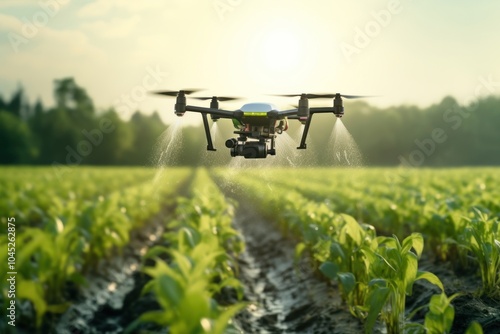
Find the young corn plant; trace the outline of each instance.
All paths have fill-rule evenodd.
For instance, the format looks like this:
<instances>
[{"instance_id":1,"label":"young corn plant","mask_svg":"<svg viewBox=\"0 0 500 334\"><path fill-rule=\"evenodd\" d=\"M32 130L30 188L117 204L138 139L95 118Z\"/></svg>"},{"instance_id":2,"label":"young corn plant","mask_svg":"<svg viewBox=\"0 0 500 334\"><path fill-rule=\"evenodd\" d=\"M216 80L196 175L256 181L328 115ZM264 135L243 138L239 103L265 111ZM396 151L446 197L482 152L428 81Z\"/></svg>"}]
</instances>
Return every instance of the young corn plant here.
<instances>
[{"instance_id":1,"label":"young corn plant","mask_svg":"<svg viewBox=\"0 0 500 334\"><path fill-rule=\"evenodd\" d=\"M459 296L461 294L455 294L450 297L448 297L443 293L432 296L429 303L429 310L425 316L424 327L427 334L447 334L451 332L451 330L455 314L454 306L451 304L452 300Z\"/></svg>"},{"instance_id":2,"label":"young corn plant","mask_svg":"<svg viewBox=\"0 0 500 334\"><path fill-rule=\"evenodd\" d=\"M154 267L147 267L143 270L153 278L144 288L143 293L152 292L161 306L161 310L147 312L143 314L127 329L127 333L133 333L141 322L153 322L169 328L169 333L176 334L192 333L197 334L222 334L231 318L246 305L242 303L237 303L225 309L220 308L212 298L210 287L214 273L214 268L221 251L213 246L217 243L200 242L189 254L183 254L175 250L170 251L173 260L170 266L158 258Z\"/></svg>"},{"instance_id":3,"label":"young corn plant","mask_svg":"<svg viewBox=\"0 0 500 334\"><path fill-rule=\"evenodd\" d=\"M481 326L478 322L474 321L473 321L465 333L466 334L483 334L483 330Z\"/></svg>"},{"instance_id":4,"label":"young corn plant","mask_svg":"<svg viewBox=\"0 0 500 334\"><path fill-rule=\"evenodd\" d=\"M97 171L90 181L83 184L79 173L75 174L73 182L54 183L54 179L46 182L50 192L43 187L29 187L29 196L22 193L12 201L8 201L8 207L23 224L19 226L16 242L21 246L16 254L17 284L16 296L20 302L28 302L32 304L34 323L37 328L42 327L46 313L63 313L69 305L66 301L65 289L67 283L72 282L78 287L85 284L84 272L89 263L95 263L110 253L111 249L118 249L128 243L130 229L140 226L143 220L155 213L160 206L160 199L153 196L149 182L132 187L126 187L124 191L115 191L104 197L100 195L104 190L108 191L140 180L136 177L129 178L127 171L124 178L110 178L108 174L96 179ZM183 177L189 175L187 170L174 170L173 175ZM0 247L7 244L6 239L0 238ZM73 192L77 186L80 195L78 199ZM5 277L6 273L0 273L1 282L6 281ZM167 195L172 188L162 192ZM34 216L33 206L37 209ZM5 284L0 284L2 291ZM95 201L88 200L95 197Z\"/></svg>"},{"instance_id":5,"label":"young corn plant","mask_svg":"<svg viewBox=\"0 0 500 334\"><path fill-rule=\"evenodd\" d=\"M441 208L428 217L423 229L428 237L428 244L438 260L445 261L452 259L454 263L463 268L467 267L468 265L467 249L460 244L461 235L460 233L465 228L461 213L457 211L448 211L450 210Z\"/></svg>"},{"instance_id":6,"label":"young corn plant","mask_svg":"<svg viewBox=\"0 0 500 334\"><path fill-rule=\"evenodd\" d=\"M418 260L422 253L424 244L422 235L418 233L413 233L401 242L395 237L377 237L379 246L375 252L365 248L364 252L371 265L369 269L371 279L368 284L368 293L365 302L365 308L367 315L365 326L366 333L371 333L379 315L386 325L388 334L394 334L403 333L405 326L405 316L404 318L406 296L411 295L414 282L420 279L424 279L444 290L443 286L439 278L432 273L418 270Z\"/></svg>"},{"instance_id":7,"label":"young corn plant","mask_svg":"<svg viewBox=\"0 0 500 334\"><path fill-rule=\"evenodd\" d=\"M244 245L238 234L231 226L234 210L233 206L229 204L203 168L196 171L191 191L194 195L192 199L179 199L176 211L177 219L169 224L172 230L164 235L171 247L157 246L152 248L144 258L150 258L162 253L167 253L172 261L168 264L156 257L155 267L146 267L143 271L153 278L144 288L143 293L152 292L162 309L144 313L128 328L128 332L134 332L142 322L153 322L163 327L168 327L169 333L222 334L228 325L230 319L246 305L242 303L236 303L226 308L219 307L213 296L228 286L234 289L239 299L243 297L243 289L240 282L235 277L236 264L232 256L242 251Z\"/></svg>"},{"instance_id":8,"label":"young corn plant","mask_svg":"<svg viewBox=\"0 0 500 334\"><path fill-rule=\"evenodd\" d=\"M338 234L331 239L329 259L321 264L320 271L329 278L338 280L340 283L342 298L346 301L351 313L358 318L365 317L362 307L365 301L368 284L368 268L371 264L366 260L363 249L375 249L377 244L374 242L376 235L375 230L370 225L361 225L352 217L345 214L341 215L343 223L339 229Z\"/></svg>"},{"instance_id":9,"label":"young corn plant","mask_svg":"<svg viewBox=\"0 0 500 334\"><path fill-rule=\"evenodd\" d=\"M81 262L81 256L83 252L83 241L74 225L65 226L59 221L58 230L54 232L40 229L30 228L24 229L17 239L17 243L24 245L19 250L16 261L18 275L16 281L17 286L16 297L21 300L29 300L33 306L35 313L35 321L36 327L41 327L44 315L48 312L55 313L63 313L69 305L64 302L63 290L67 281L72 281L80 285L85 281L78 271L78 267ZM3 273L0 277L4 277Z\"/></svg>"},{"instance_id":10,"label":"young corn plant","mask_svg":"<svg viewBox=\"0 0 500 334\"><path fill-rule=\"evenodd\" d=\"M464 246L472 252L477 260L479 265L483 286L480 293L493 297L500 297L500 233L499 229L500 221L496 218L492 218L476 209L474 218L468 220L467 226L463 231L463 239L466 243Z\"/></svg>"},{"instance_id":11,"label":"young corn plant","mask_svg":"<svg viewBox=\"0 0 500 334\"><path fill-rule=\"evenodd\" d=\"M406 327L405 333L410 334L450 334L455 315L455 310L452 304L451 305L452 300L461 295L460 292L449 297L444 293L440 293L432 296L428 305L422 306L416 309L411 313L410 318L424 307L428 307L428 311L425 316L424 324L416 323L408 323Z\"/></svg>"}]
</instances>

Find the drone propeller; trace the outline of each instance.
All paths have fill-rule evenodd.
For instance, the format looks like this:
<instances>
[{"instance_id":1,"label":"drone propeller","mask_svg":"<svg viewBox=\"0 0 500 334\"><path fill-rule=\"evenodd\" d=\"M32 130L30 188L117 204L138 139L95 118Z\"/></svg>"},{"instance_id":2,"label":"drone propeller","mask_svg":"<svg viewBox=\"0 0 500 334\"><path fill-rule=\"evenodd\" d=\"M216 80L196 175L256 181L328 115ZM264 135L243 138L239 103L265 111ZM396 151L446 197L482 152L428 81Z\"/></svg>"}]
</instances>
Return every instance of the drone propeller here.
<instances>
[{"instance_id":1,"label":"drone propeller","mask_svg":"<svg viewBox=\"0 0 500 334\"><path fill-rule=\"evenodd\" d=\"M182 92L186 95L190 95L190 94L198 92L202 90L203 89L182 89L184 90L174 91L167 90L163 91L153 91L149 93L151 93L159 95L170 96L176 97L180 92Z\"/></svg>"},{"instance_id":2,"label":"drone propeller","mask_svg":"<svg viewBox=\"0 0 500 334\"><path fill-rule=\"evenodd\" d=\"M365 98L372 97L374 96L353 95L347 95L336 93L338 94L280 94L274 95L272 96L289 97L300 97L304 95L309 99L330 98L334 98L338 96L349 99Z\"/></svg>"},{"instance_id":3,"label":"drone propeller","mask_svg":"<svg viewBox=\"0 0 500 334\"><path fill-rule=\"evenodd\" d=\"M212 97L192 97L193 99L204 100L210 100L214 98L221 102L227 101L231 101L241 99L238 97L232 97L218 96L214 96Z\"/></svg>"},{"instance_id":4,"label":"drone propeller","mask_svg":"<svg viewBox=\"0 0 500 334\"><path fill-rule=\"evenodd\" d=\"M348 99L354 99L365 98L376 97L374 96L358 95L347 95L341 94L341 97Z\"/></svg>"}]
</instances>

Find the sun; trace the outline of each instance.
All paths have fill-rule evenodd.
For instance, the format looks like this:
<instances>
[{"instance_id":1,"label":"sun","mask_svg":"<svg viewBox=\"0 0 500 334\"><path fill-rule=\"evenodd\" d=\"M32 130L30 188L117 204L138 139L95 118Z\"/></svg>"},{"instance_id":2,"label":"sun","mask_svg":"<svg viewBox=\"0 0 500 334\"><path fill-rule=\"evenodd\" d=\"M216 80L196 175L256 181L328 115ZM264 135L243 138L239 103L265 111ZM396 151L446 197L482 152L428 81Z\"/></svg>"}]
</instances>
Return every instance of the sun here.
<instances>
[{"instance_id":1,"label":"sun","mask_svg":"<svg viewBox=\"0 0 500 334\"><path fill-rule=\"evenodd\" d=\"M260 60L261 62L267 70L280 72L293 70L295 68L300 64L301 56L300 41L297 35L290 30L276 29L262 36L261 44L259 48L260 54Z\"/></svg>"}]
</instances>

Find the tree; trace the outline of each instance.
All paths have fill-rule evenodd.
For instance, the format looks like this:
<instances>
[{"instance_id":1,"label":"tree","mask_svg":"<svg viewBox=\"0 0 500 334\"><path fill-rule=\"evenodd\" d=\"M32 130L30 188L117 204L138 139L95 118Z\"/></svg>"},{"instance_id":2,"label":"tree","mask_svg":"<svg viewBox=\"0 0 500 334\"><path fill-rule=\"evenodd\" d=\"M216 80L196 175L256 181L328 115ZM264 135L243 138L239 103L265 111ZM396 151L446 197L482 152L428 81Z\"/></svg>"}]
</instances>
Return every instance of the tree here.
<instances>
[{"instance_id":1,"label":"tree","mask_svg":"<svg viewBox=\"0 0 500 334\"><path fill-rule=\"evenodd\" d=\"M9 112L13 115L19 118L22 116L23 100L24 91L22 87L20 86L17 91L13 94L12 98L6 106L5 110Z\"/></svg>"},{"instance_id":2,"label":"tree","mask_svg":"<svg viewBox=\"0 0 500 334\"><path fill-rule=\"evenodd\" d=\"M56 108L66 112L72 121L79 130L80 131L94 127L95 113L93 102L84 89L77 85L77 84L73 78L63 78L65 79L55 80L54 92L56 103Z\"/></svg>"},{"instance_id":3,"label":"tree","mask_svg":"<svg viewBox=\"0 0 500 334\"><path fill-rule=\"evenodd\" d=\"M37 125L36 139L39 144L39 162L43 164L51 164L55 161L61 163L65 163L69 151L78 149L77 145L83 138L80 127L74 122L65 110L56 108L44 113Z\"/></svg>"},{"instance_id":4,"label":"tree","mask_svg":"<svg viewBox=\"0 0 500 334\"><path fill-rule=\"evenodd\" d=\"M0 110L6 110L6 104L2 96L0 94Z\"/></svg>"},{"instance_id":5,"label":"tree","mask_svg":"<svg viewBox=\"0 0 500 334\"><path fill-rule=\"evenodd\" d=\"M475 108L469 108L470 117L463 120L463 136L468 139L467 156L467 164L472 165L496 165L500 164L500 131L497 130L500 123L500 98L491 96L479 99Z\"/></svg>"},{"instance_id":6,"label":"tree","mask_svg":"<svg viewBox=\"0 0 500 334\"><path fill-rule=\"evenodd\" d=\"M113 109L110 109L97 117L96 123L98 127L88 132L89 133L93 131L94 136L98 136L99 132L102 134L102 138L98 141L96 140L92 154L89 157L88 162L94 164L105 165L120 164L126 162L128 158L127 155L131 151L133 142L134 140L132 128L128 123L123 121ZM103 131L102 126L105 123L107 131Z\"/></svg>"},{"instance_id":7,"label":"tree","mask_svg":"<svg viewBox=\"0 0 500 334\"><path fill-rule=\"evenodd\" d=\"M33 144L31 132L27 124L23 121L11 113L6 111L0 111L0 164L24 164L31 163L35 158L37 153L34 145Z\"/></svg>"},{"instance_id":8,"label":"tree","mask_svg":"<svg viewBox=\"0 0 500 334\"><path fill-rule=\"evenodd\" d=\"M84 89L78 86L73 78L63 78L65 79L54 80L54 86L55 84L54 93L57 107L63 109L73 109L91 114L95 113L94 112L94 107L92 101Z\"/></svg>"},{"instance_id":9,"label":"tree","mask_svg":"<svg viewBox=\"0 0 500 334\"><path fill-rule=\"evenodd\" d=\"M156 112L149 116L143 114L138 111L134 113L129 122L133 135L133 141L131 149L127 154L126 161L129 164L149 165L154 163L154 159L152 159L155 146L161 135L167 128L159 116Z\"/></svg>"},{"instance_id":10,"label":"tree","mask_svg":"<svg viewBox=\"0 0 500 334\"><path fill-rule=\"evenodd\" d=\"M44 110L43 104L40 98L38 98L33 108L32 113L33 116L40 116L43 114Z\"/></svg>"}]
</instances>

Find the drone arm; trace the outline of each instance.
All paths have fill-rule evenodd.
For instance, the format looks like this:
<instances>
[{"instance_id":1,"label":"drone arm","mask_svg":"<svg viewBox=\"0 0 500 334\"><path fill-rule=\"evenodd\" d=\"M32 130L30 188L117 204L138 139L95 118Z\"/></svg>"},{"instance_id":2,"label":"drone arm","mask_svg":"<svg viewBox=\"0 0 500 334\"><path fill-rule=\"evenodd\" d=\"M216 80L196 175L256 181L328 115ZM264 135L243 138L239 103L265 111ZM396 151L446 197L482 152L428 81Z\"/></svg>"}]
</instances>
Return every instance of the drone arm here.
<instances>
[{"instance_id":1,"label":"drone arm","mask_svg":"<svg viewBox=\"0 0 500 334\"><path fill-rule=\"evenodd\" d=\"M234 112L220 109L208 108L196 106L193 106L187 105L185 109L187 111L198 112L205 115L206 117L206 114L210 114L222 118L227 118L232 119L230 118L235 118Z\"/></svg>"},{"instance_id":2,"label":"drone arm","mask_svg":"<svg viewBox=\"0 0 500 334\"><path fill-rule=\"evenodd\" d=\"M313 107L309 109L311 115L315 113L332 113L334 112L334 108L332 107Z\"/></svg>"},{"instance_id":3,"label":"drone arm","mask_svg":"<svg viewBox=\"0 0 500 334\"><path fill-rule=\"evenodd\" d=\"M298 113L299 109L289 109L291 110L280 111L279 110L278 115L281 119L281 117L288 117L292 119L298 119ZM312 107L310 108L309 109L309 114L311 115L315 113L333 113L335 108L331 107Z\"/></svg>"},{"instance_id":4,"label":"drone arm","mask_svg":"<svg viewBox=\"0 0 500 334\"><path fill-rule=\"evenodd\" d=\"M291 109L289 110L279 111L278 114L278 118L288 117L292 116L296 116L298 112L298 109Z\"/></svg>"}]
</instances>

